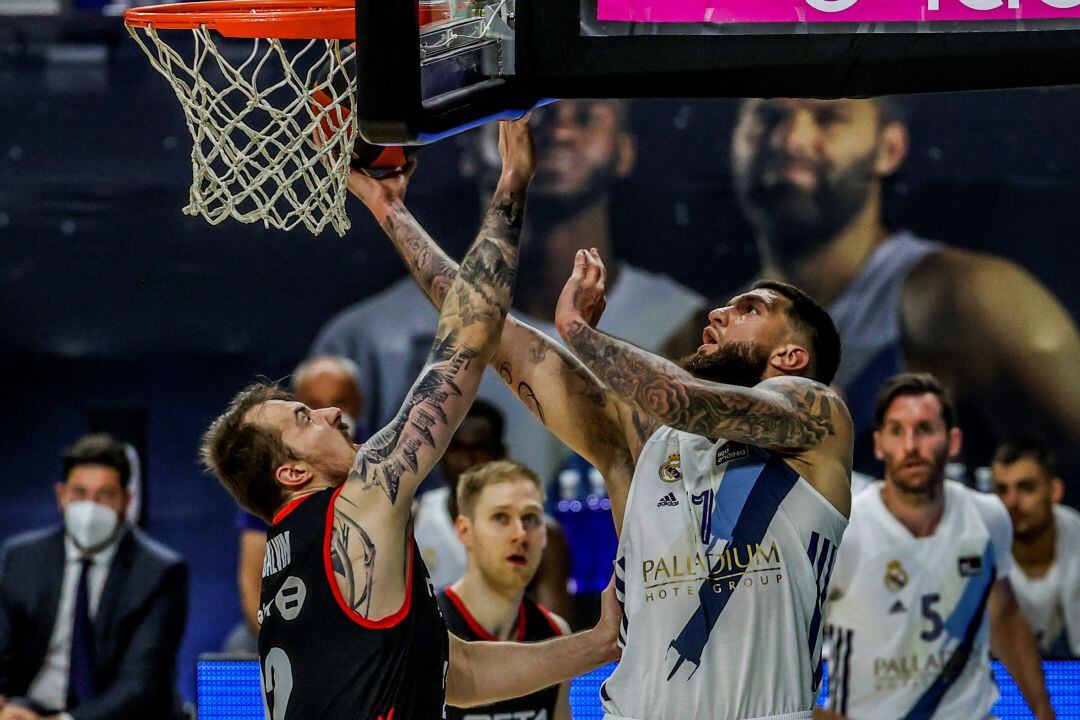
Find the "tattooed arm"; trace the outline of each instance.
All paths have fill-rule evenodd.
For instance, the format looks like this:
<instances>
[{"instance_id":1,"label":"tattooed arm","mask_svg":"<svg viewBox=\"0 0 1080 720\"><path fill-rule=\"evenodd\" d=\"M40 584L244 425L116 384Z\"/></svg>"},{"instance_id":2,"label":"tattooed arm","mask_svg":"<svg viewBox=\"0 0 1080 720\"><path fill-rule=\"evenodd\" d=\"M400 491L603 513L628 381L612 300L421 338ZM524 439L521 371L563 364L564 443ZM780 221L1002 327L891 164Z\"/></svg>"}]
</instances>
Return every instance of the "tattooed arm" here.
<instances>
[{"instance_id":1,"label":"tattooed arm","mask_svg":"<svg viewBox=\"0 0 1080 720\"><path fill-rule=\"evenodd\" d=\"M632 477L634 463L641 447L657 426L604 387L590 371L558 342L510 315L506 320L498 348L489 363L513 393L541 423L566 444L600 470L607 483L617 526L621 525L622 510ZM378 181L358 176L350 187L377 217L421 289L437 309L442 308L451 284L458 273L458 266L435 242L402 202L411 167L398 176ZM603 309L602 303L590 308L589 322L596 324Z\"/></svg>"},{"instance_id":2,"label":"tattooed arm","mask_svg":"<svg viewBox=\"0 0 1080 720\"><path fill-rule=\"evenodd\" d=\"M799 472L845 512L851 495L841 487L849 484L852 440L851 419L846 407L833 390L808 378L787 375L770 378L750 388L700 380L670 361L592 328L581 311L598 292L602 294L603 266L597 254L579 250L572 275L560 298L555 323L568 346L612 392L641 412L670 427L711 438L723 438L773 450L807 464Z\"/></svg>"},{"instance_id":3,"label":"tattooed arm","mask_svg":"<svg viewBox=\"0 0 1080 720\"><path fill-rule=\"evenodd\" d=\"M500 149L504 160L503 173L477 236L447 292L428 360L394 419L361 446L335 504L330 557L345 601L358 613L372 620L394 614L404 598L409 535L406 531L415 490L441 456L476 395L485 365L494 352L510 302L516 273L525 192L533 170L532 141L525 123L502 123Z\"/></svg>"}]
</instances>

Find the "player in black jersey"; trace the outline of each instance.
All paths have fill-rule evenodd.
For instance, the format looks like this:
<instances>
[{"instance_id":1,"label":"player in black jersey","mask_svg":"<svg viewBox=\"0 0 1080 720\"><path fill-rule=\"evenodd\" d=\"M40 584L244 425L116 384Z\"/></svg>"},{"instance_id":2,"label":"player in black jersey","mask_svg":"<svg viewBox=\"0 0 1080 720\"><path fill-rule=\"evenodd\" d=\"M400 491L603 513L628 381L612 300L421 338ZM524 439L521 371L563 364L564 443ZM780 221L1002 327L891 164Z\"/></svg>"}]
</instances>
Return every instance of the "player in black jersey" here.
<instances>
[{"instance_id":1,"label":"player in black jersey","mask_svg":"<svg viewBox=\"0 0 1080 720\"><path fill-rule=\"evenodd\" d=\"M594 630L540 644L464 643L447 635L426 571L412 541L410 509L416 488L440 457L475 396L483 370L497 343L511 298L516 271L525 194L535 166L528 126L522 121L500 126L501 177L477 238L466 255L457 278L441 287L445 301L427 363L392 423L359 446L353 444L336 408L312 410L275 385L257 384L238 394L204 437L203 458L243 507L272 523L263 570L259 647L268 717L275 720L434 720L444 716L444 702L467 706L523 695L598 667L616 654L617 606L609 598L609 613ZM349 186L355 193L403 191L411 170L379 182L354 171ZM404 207L387 201L377 219L386 230L396 226ZM300 300L316 288L283 277L280 290Z\"/></svg>"},{"instance_id":2,"label":"player in black jersey","mask_svg":"<svg viewBox=\"0 0 1080 720\"><path fill-rule=\"evenodd\" d=\"M546 542L543 484L533 471L518 462L499 460L476 466L460 476L457 494L459 514L455 520L458 535L467 552L467 568L463 577L438 595L438 601L450 632L465 640L500 640L537 641L570 633L566 621L524 596L525 590L537 571ZM463 711L454 707L446 708L449 720L493 720L497 718L514 718L518 720L569 720L569 682L525 696Z\"/></svg>"}]
</instances>

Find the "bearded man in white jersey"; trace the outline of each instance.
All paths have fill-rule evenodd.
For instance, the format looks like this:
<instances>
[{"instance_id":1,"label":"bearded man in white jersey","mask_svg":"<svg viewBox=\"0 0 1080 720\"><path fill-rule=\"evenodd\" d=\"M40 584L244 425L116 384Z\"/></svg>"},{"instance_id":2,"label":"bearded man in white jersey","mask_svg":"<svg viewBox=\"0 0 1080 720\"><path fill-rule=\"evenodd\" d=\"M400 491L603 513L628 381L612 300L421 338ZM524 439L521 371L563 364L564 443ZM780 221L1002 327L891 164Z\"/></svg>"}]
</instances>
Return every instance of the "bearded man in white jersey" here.
<instances>
[{"instance_id":1,"label":"bearded man in white jersey","mask_svg":"<svg viewBox=\"0 0 1080 720\"><path fill-rule=\"evenodd\" d=\"M826 312L796 287L765 281L710 313L699 350L679 365L593 329L604 307L605 271L596 250L577 252L572 276L559 299L555 322L571 350L509 315L491 366L544 426L600 470L606 480L620 541L615 583L626 614L622 630L623 658L601 693L607 718L642 720L737 720L810 717L820 677L822 614L828 577L850 505L851 421L845 405L828 386L840 362L839 338ZM374 212L420 286L439 308L458 269L403 206L409 170L379 181L354 172L349 188Z\"/></svg>"},{"instance_id":2,"label":"bearded man in white jersey","mask_svg":"<svg viewBox=\"0 0 1080 720\"><path fill-rule=\"evenodd\" d=\"M817 710L818 719L844 717L860 720L986 718L999 695L988 667L990 650L1003 661L1038 719L1054 718L1031 630L1018 605L1010 583L1012 531L1008 514L997 498L944 479L947 460L959 452L962 438L951 399L937 380L928 373L904 373L887 380L880 393L874 414L876 454L885 466L885 479L853 497L850 523L834 568L826 614L830 696L828 710Z\"/></svg>"},{"instance_id":3,"label":"bearded man in white jersey","mask_svg":"<svg viewBox=\"0 0 1080 720\"><path fill-rule=\"evenodd\" d=\"M1058 472L1056 459L1046 445L1033 438L1020 437L1004 442L996 451L992 465L994 490L1009 512L1014 534L1013 553L1015 564L1009 577L1023 612L1032 628L1041 654L1044 658L1069 659L1080 657L1080 513L1060 503L1064 495L1064 484Z\"/></svg>"}]
</instances>

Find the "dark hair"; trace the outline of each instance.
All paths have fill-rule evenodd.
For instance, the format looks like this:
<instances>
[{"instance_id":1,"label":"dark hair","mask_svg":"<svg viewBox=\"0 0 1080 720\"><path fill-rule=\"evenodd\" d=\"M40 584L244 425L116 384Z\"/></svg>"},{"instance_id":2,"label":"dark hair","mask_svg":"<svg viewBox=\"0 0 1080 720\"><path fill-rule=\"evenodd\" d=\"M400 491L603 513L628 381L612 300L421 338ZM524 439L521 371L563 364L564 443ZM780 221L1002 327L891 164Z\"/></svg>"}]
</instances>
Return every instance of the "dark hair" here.
<instances>
[{"instance_id":1,"label":"dark hair","mask_svg":"<svg viewBox=\"0 0 1080 720\"><path fill-rule=\"evenodd\" d=\"M75 467L85 465L102 465L116 470L119 474L121 486L126 489L130 480L131 466L124 445L105 433L87 435L81 438L63 452L62 457L63 482L67 482L70 473Z\"/></svg>"},{"instance_id":2,"label":"dark hair","mask_svg":"<svg viewBox=\"0 0 1080 720\"><path fill-rule=\"evenodd\" d=\"M277 383L256 382L240 392L232 399L225 412L214 421L203 437L200 452L201 459L242 507L270 523L276 511L287 499L285 491L275 480L275 471L280 465L293 458L284 444L279 432L247 421L245 417L248 412L262 403L273 400L291 401L295 398Z\"/></svg>"},{"instance_id":3,"label":"dark hair","mask_svg":"<svg viewBox=\"0 0 1080 720\"><path fill-rule=\"evenodd\" d=\"M811 378L825 385L829 385L835 376L839 366L841 357L841 343L839 335L829 313L806 293L793 285L773 280L759 280L753 284L751 290L764 289L776 292L787 298L790 304L786 310L786 314L795 330L804 334L808 342L811 358L807 369Z\"/></svg>"},{"instance_id":4,"label":"dark hair","mask_svg":"<svg viewBox=\"0 0 1080 720\"><path fill-rule=\"evenodd\" d=\"M875 429L881 429L887 409L896 398L902 396L914 396L926 394L933 394L939 399L942 410L942 416L947 428L951 430L956 424L955 408L949 393L931 373L900 373L886 380L878 394L873 419Z\"/></svg>"},{"instance_id":5,"label":"dark hair","mask_svg":"<svg viewBox=\"0 0 1080 720\"><path fill-rule=\"evenodd\" d=\"M1018 436L1005 441L997 449L993 458L993 464L1011 465L1021 459L1027 458L1032 460L1041 468L1048 478L1058 477L1059 473L1056 459L1049 447L1040 441L1030 436Z\"/></svg>"}]
</instances>

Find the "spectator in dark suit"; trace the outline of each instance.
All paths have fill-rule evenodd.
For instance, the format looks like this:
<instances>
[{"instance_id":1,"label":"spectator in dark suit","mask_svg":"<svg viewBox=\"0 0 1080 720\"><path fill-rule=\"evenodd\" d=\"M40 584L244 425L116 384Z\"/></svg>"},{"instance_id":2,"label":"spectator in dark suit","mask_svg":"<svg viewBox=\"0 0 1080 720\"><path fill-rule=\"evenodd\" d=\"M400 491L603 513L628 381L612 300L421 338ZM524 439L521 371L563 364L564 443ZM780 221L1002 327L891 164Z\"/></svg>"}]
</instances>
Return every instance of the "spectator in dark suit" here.
<instances>
[{"instance_id":1,"label":"spectator in dark suit","mask_svg":"<svg viewBox=\"0 0 1080 720\"><path fill-rule=\"evenodd\" d=\"M176 682L177 654L187 618L187 569L177 555L125 522L130 468L123 446L107 435L88 435L63 454L63 481L57 484L56 493L64 524L11 538L0 549L0 720L82 720L167 719L184 717Z\"/></svg>"}]
</instances>

